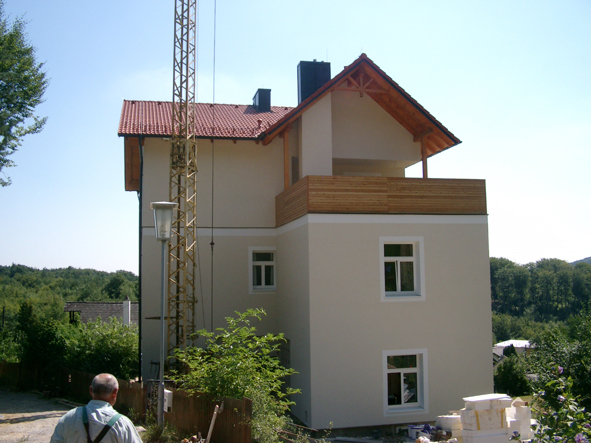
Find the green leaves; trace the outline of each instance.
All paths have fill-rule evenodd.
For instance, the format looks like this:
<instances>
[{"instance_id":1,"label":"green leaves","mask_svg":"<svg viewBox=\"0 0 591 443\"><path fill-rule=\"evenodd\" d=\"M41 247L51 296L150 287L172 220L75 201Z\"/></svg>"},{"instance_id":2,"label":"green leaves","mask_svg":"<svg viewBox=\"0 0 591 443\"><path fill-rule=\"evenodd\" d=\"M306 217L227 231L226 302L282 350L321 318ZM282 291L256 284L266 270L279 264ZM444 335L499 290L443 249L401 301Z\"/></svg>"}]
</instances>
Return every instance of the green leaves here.
<instances>
[{"instance_id":1,"label":"green leaves","mask_svg":"<svg viewBox=\"0 0 591 443\"><path fill-rule=\"evenodd\" d=\"M576 442L586 441L591 435L591 414L587 413L584 408L580 407L576 397L572 394L573 382L572 378L563 376L563 368L554 363L552 372L553 377L536 396L534 412L537 412L538 425L536 431L536 441L543 442L567 441Z\"/></svg>"},{"instance_id":2,"label":"green leaves","mask_svg":"<svg viewBox=\"0 0 591 443\"><path fill-rule=\"evenodd\" d=\"M118 319L112 318L107 322L102 322L99 318L95 321L69 328L68 346L66 362L69 367L95 374L106 372L111 373L119 378L127 380L134 378L138 372L138 341L137 326L124 326Z\"/></svg>"},{"instance_id":3,"label":"green leaves","mask_svg":"<svg viewBox=\"0 0 591 443\"><path fill-rule=\"evenodd\" d=\"M285 341L283 334L257 336L255 327L250 325L253 319L260 320L265 313L262 309L250 309L243 313L236 312L237 318L226 317L227 327L217 329L215 333L204 330L198 331L196 335L205 339L205 346L201 348L192 347L185 350L176 350L175 357L186 369L177 373L173 378L184 389L190 392L206 394L218 399L227 397L240 399L244 397L250 398L253 403L252 429L254 438L261 443L278 441L277 431L285 426L286 420L285 414L292 403L289 399L289 395L300 392L285 386L286 377L296 373L293 369L284 368L280 363L278 356L281 343Z\"/></svg>"},{"instance_id":4,"label":"green leaves","mask_svg":"<svg viewBox=\"0 0 591 443\"><path fill-rule=\"evenodd\" d=\"M43 63L37 63L35 56L35 48L26 40L25 23L22 19L18 18L10 25L4 15L3 1L0 0L0 173L4 168L14 166L14 162L7 157L15 152L21 144L22 138L26 135L41 132L47 118L40 118L34 115L34 108L42 102L44 93L48 85L48 80L43 69ZM10 178L4 179L0 177L0 186L6 186L10 184Z\"/></svg>"}]
</instances>

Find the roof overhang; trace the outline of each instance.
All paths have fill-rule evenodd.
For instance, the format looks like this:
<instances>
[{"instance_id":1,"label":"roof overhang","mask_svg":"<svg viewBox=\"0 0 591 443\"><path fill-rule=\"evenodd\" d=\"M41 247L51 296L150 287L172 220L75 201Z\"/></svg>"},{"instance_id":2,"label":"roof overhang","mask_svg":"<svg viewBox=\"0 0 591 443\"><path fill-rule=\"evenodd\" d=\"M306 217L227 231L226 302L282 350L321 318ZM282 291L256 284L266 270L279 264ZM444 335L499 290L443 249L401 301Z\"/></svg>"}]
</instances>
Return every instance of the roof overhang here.
<instances>
[{"instance_id":1,"label":"roof overhang","mask_svg":"<svg viewBox=\"0 0 591 443\"><path fill-rule=\"evenodd\" d=\"M359 58L305 100L260 134L263 144L268 144L276 137L289 130L292 124L308 109L325 96L335 91L353 91L359 93L361 97L366 93L370 97L407 130L412 134L415 141L422 141L427 155L431 156L462 142L455 136L372 61L363 53Z\"/></svg>"}]
</instances>

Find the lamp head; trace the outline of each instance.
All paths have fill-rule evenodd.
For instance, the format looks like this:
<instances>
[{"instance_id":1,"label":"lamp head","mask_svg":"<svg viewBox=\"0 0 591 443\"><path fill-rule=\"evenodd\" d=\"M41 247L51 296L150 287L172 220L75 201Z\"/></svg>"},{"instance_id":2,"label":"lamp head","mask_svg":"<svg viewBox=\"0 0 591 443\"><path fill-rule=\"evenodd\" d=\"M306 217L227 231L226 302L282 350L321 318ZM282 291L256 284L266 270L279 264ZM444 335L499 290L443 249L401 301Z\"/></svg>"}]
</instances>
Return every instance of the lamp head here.
<instances>
[{"instance_id":1,"label":"lamp head","mask_svg":"<svg viewBox=\"0 0 591 443\"><path fill-rule=\"evenodd\" d=\"M152 202L150 205L150 209L154 210L154 216L156 235L156 239L162 241L169 241L171 238L173 211L178 205L177 203L167 202Z\"/></svg>"}]
</instances>

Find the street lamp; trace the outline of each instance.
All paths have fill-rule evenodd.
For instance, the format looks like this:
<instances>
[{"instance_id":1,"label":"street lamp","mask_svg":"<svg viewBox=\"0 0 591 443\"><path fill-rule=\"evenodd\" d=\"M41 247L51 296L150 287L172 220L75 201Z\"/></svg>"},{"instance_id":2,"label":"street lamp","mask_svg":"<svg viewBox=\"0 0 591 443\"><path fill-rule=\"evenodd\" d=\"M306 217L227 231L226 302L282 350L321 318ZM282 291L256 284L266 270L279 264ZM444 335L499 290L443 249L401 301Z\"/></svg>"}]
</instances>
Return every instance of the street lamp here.
<instances>
[{"instance_id":1,"label":"street lamp","mask_svg":"<svg viewBox=\"0 0 591 443\"><path fill-rule=\"evenodd\" d=\"M166 307L165 303L166 299L166 244L170 241L171 237L173 211L178 205L177 203L165 202L151 202L150 209L154 210L154 216L156 235L156 239L161 241L161 312L161 336L160 351L159 374L158 403L157 408L158 425L163 426L164 416L163 418L164 406L164 370L166 347L166 336L165 319Z\"/></svg>"}]
</instances>

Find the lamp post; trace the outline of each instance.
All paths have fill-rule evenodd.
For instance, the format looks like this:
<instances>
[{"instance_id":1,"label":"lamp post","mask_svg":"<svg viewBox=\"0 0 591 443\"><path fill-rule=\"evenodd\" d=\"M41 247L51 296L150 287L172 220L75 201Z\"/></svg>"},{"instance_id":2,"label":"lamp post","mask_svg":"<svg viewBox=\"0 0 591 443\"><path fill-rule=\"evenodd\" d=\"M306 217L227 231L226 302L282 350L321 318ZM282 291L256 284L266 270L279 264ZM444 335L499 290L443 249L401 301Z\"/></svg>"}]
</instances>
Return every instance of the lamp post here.
<instances>
[{"instance_id":1,"label":"lamp post","mask_svg":"<svg viewBox=\"0 0 591 443\"><path fill-rule=\"evenodd\" d=\"M173 211L178 205L177 203L165 202L151 202L150 209L154 210L154 218L156 234L156 239L161 242L161 326L161 337L160 350L159 373L158 402L157 409L158 425L162 427L164 419L164 369L166 349L166 330L165 326L166 302L166 244L170 241L171 237Z\"/></svg>"}]
</instances>

